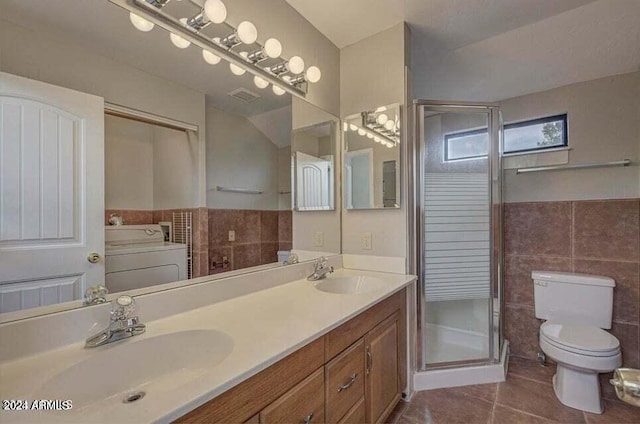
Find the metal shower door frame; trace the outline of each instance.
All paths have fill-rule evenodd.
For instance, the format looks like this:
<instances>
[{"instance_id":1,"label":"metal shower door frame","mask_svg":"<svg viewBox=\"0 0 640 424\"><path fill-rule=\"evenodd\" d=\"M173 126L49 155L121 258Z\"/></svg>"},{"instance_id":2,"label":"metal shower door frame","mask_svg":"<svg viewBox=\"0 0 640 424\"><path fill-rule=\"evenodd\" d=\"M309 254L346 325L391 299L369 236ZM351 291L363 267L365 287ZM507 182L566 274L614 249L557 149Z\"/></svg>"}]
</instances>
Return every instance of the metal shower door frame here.
<instances>
[{"instance_id":1,"label":"metal shower door frame","mask_svg":"<svg viewBox=\"0 0 640 424\"><path fill-rule=\"evenodd\" d=\"M494 103L428 100L416 99L413 103L414 131L412 155L410 163L413 168L414 186L412 202L415 208L415 220L409 228L413 228L410 234L414 248L415 273L418 277L417 292L417 371L423 371L429 369L453 368L486 364L494 364L499 362L503 338L503 302L502 271L503 267L502 254L503 237L502 224L502 120L499 105ZM490 279L489 336L489 357L485 359L451 363L433 367L427 367L426 352L424 348L426 308L425 289L424 233L425 217L424 194L425 168L424 163L426 152L424 141L424 127L425 109L447 112L487 113L488 121L488 132L491 136L488 155L488 180L490 212L489 216L490 230ZM497 296L500 309L498 327L494 322L494 310L496 306L493 301ZM496 225L498 237L494 237ZM497 214L494 212L498 204ZM493 184L497 182L497 189Z\"/></svg>"}]
</instances>

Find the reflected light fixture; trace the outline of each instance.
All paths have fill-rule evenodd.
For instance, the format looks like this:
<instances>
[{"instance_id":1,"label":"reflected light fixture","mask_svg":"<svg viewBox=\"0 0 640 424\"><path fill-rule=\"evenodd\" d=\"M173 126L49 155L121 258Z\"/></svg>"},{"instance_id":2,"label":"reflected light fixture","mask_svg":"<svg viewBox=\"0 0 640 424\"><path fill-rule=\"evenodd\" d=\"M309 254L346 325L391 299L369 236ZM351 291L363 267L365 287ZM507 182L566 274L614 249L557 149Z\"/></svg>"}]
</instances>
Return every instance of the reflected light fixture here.
<instances>
[{"instance_id":1,"label":"reflected light fixture","mask_svg":"<svg viewBox=\"0 0 640 424\"><path fill-rule=\"evenodd\" d=\"M258 88L263 89L269 86L269 82L258 76L254 76L254 80L253 78L254 83Z\"/></svg>"},{"instance_id":2,"label":"reflected light fixture","mask_svg":"<svg viewBox=\"0 0 640 424\"><path fill-rule=\"evenodd\" d=\"M230 63L229 65L231 72L235 75L240 76L245 74L246 70L243 68L233 63ZM245 52L241 52L240 55L241 56L246 59L249 53Z\"/></svg>"},{"instance_id":3,"label":"reflected light fixture","mask_svg":"<svg viewBox=\"0 0 640 424\"><path fill-rule=\"evenodd\" d=\"M213 53L207 50L202 49L202 53L203 59L208 63L212 65L214 65L218 64L221 60L221 58Z\"/></svg>"},{"instance_id":4,"label":"reflected light fixture","mask_svg":"<svg viewBox=\"0 0 640 424\"><path fill-rule=\"evenodd\" d=\"M177 47L181 49L184 49L190 46L191 42L178 35L174 33L170 33L170 39L173 44ZM186 25L187 19L188 18L181 18L180 21L183 25Z\"/></svg>"},{"instance_id":5,"label":"reflected light fixture","mask_svg":"<svg viewBox=\"0 0 640 424\"><path fill-rule=\"evenodd\" d=\"M130 21L134 27L140 31L145 32L151 31L155 26L153 23L137 15L132 12L131 11L129 15Z\"/></svg>"}]
</instances>

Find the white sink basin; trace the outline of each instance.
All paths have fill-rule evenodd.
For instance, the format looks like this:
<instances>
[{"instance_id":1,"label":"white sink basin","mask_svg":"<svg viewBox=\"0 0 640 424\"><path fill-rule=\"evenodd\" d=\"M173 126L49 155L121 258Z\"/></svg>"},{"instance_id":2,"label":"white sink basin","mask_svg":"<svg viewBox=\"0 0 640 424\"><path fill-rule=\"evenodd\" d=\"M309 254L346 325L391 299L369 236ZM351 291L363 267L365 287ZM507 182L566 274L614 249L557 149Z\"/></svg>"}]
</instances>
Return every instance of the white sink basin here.
<instances>
[{"instance_id":1,"label":"white sink basin","mask_svg":"<svg viewBox=\"0 0 640 424\"><path fill-rule=\"evenodd\" d=\"M225 333L213 330L191 330L137 339L136 337L93 349L95 354L50 378L37 392L37 398L48 399L72 399L75 409L115 396L124 397L128 394L141 390L152 394L153 388L166 383L175 386L194 380L203 374L203 370L219 364L232 352L234 344L233 339Z\"/></svg>"},{"instance_id":2,"label":"white sink basin","mask_svg":"<svg viewBox=\"0 0 640 424\"><path fill-rule=\"evenodd\" d=\"M383 289L385 287L385 283L381 280L374 277L364 276L354 276L350 277L330 277L316 284L316 289L324 292L338 294L357 294L373 292Z\"/></svg>"}]
</instances>

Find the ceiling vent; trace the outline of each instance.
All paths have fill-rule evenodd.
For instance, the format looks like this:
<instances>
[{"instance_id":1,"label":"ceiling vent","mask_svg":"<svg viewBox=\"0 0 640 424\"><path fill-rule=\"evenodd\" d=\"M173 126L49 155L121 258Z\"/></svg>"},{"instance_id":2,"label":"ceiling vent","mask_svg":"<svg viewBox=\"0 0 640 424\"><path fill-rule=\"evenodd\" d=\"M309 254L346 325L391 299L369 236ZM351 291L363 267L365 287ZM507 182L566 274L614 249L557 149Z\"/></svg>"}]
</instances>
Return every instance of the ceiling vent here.
<instances>
[{"instance_id":1,"label":"ceiling vent","mask_svg":"<svg viewBox=\"0 0 640 424\"><path fill-rule=\"evenodd\" d=\"M246 103L250 103L260 98L261 96L248 90L244 88L239 88L228 93L228 95Z\"/></svg>"}]
</instances>

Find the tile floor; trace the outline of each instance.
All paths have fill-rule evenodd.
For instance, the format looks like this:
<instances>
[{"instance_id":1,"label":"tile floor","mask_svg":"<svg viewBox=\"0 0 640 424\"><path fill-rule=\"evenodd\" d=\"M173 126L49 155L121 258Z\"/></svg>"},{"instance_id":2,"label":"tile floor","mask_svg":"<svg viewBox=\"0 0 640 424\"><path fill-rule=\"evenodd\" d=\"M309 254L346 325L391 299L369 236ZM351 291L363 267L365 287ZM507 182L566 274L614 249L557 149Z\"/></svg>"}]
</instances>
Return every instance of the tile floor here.
<instances>
[{"instance_id":1,"label":"tile floor","mask_svg":"<svg viewBox=\"0 0 640 424\"><path fill-rule=\"evenodd\" d=\"M400 402L387 421L394 424L416 424L420 423L437 424L464 423L510 424L577 423L589 424L604 423L614 424L631 423L640 424L640 408L635 408L616 399L605 399L605 412L601 415L586 413L564 406L555 397L550 381L555 371L555 366L542 367L533 361L512 357L509 364L509 370L506 383L490 384L417 392L410 402Z\"/></svg>"}]
</instances>

